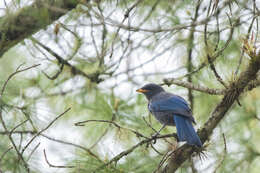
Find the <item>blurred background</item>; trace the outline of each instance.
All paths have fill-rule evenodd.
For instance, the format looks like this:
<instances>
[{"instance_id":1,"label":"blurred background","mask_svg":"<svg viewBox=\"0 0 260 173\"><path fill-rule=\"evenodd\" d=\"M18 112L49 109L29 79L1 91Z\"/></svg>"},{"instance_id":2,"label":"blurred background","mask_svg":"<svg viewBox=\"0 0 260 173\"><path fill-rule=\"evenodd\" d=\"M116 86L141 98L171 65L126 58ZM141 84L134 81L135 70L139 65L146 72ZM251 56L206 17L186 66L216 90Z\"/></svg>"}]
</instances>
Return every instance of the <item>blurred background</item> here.
<instances>
[{"instance_id":1,"label":"blurred background","mask_svg":"<svg viewBox=\"0 0 260 173\"><path fill-rule=\"evenodd\" d=\"M160 139L155 144L149 143L132 147L154 134L153 128L159 130L161 126L148 111L145 97L136 93L136 89L150 82L162 84L164 79L171 78L214 89L224 89L230 82L235 80L248 65L249 59L243 50L243 41L248 40L257 51L259 44L259 27L260 5L259 1L235 0L202 0L198 1L188 0L103 0L75 1L77 7L70 9L61 8L64 0L55 1L49 0L44 1L42 6L37 6L38 0L1 0L0 5L0 24L2 28L9 25L22 32L30 29L34 23L26 15L34 17L42 22L40 29L13 46L0 57L0 80L1 88L6 85L4 92L0 95L1 111L0 140L0 171L9 173L28 172L25 162L32 172L46 173L71 172L79 173L98 172L114 172L141 173L156 172L161 161L167 152L175 149L177 142L173 137ZM193 157L182 165L177 172L244 172L257 173L260 169L260 89L256 88L243 94L239 100L242 106L235 103L215 130L206 148L206 158ZM176 85L164 86L166 90L182 96L189 102L197 123L194 128L199 129L206 121L223 96L219 95L212 95ZM27 22L32 25L22 26L17 22L8 22L25 11L27 11L20 22ZM175 127L167 127L160 134L170 134L176 131ZM18 73L8 80L13 72L39 64L39 65ZM63 13L58 20L52 20L53 12ZM34 13L29 9L36 6L46 10ZM4 30L1 29L1 40L4 40ZM112 159L116 160L105 167ZM136 135L137 131L144 136ZM124 155L123 151L130 151Z\"/></svg>"}]
</instances>

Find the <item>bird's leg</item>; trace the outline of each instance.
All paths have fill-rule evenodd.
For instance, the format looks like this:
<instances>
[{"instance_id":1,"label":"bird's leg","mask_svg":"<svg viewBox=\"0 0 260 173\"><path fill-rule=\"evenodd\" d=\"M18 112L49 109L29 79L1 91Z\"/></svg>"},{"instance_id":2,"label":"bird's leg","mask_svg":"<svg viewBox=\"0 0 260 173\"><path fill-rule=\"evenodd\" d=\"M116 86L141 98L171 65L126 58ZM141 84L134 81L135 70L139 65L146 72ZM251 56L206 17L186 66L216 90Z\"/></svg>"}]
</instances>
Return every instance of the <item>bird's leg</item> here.
<instances>
[{"instance_id":1,"label":"bird's leg","mask_svg":"<svg viewBox=\"0 0 260 173\"><path fill-rule=\"evenodd\" d=\"M159 131L158 131L154 134L152 135L152 139L154 139L154 143L156 143L156 139L155 138L159 135L161 130L163 130L164 129L166 125L164 124L159 130Z\"/></svg>"}]
</instances>

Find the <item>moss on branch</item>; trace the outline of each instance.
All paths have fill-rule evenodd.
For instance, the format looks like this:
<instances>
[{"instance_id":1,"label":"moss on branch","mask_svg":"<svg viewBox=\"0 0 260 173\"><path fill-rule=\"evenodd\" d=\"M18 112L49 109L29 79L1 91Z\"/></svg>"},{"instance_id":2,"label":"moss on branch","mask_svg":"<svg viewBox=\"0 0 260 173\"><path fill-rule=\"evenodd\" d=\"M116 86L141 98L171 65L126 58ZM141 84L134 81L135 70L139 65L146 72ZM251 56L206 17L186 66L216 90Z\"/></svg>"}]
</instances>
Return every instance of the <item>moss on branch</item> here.
<instances>
[{"instance_id":1,"label":"moss on branch","mask_svg":"<svg viewBox=\"0 0 260 173\"><path fill-rule=\"evenodd\" d=\"M47 26L52 23L60 17L66 14L67 12L76 7L79 2L78 0L54 0L56 1L48 0L37 0L36 2L29 6L20 9L13 14L8 14L0 18L0 56L2 56L5 52L18 43L24 39L30 36L41 29L45 28Z\"/></svg>"}]
</instances>

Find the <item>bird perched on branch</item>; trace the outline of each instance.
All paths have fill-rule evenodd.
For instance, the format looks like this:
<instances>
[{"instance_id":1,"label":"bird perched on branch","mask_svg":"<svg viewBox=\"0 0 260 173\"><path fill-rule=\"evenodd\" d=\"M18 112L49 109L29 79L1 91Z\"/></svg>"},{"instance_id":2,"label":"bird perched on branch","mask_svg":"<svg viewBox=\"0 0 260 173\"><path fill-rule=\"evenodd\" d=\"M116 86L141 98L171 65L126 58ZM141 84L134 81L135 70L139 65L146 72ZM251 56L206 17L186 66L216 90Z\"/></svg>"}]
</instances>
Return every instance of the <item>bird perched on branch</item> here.
<instances>
[{"instance_id":1,"label":"bird perched on branch","mask_svg":"<svg viewBox=\"0 0 260 173\"><path fill-rule=\"evenodd\" d=\"M161 130L167 125L172 126L176 126L177 130L178 141L187 141L188 144L193 146L202 147L202 143L193 126L192 125L195 121L192 115L191 109L189 107L188 103L181 97L165 91L161 86L156 84L151 83L147 84L141 88L136 90L136 91L141 93L145 95L148 100L148 109L163 126L156 134L157 136Z\"/></svg>"}]
</instances>

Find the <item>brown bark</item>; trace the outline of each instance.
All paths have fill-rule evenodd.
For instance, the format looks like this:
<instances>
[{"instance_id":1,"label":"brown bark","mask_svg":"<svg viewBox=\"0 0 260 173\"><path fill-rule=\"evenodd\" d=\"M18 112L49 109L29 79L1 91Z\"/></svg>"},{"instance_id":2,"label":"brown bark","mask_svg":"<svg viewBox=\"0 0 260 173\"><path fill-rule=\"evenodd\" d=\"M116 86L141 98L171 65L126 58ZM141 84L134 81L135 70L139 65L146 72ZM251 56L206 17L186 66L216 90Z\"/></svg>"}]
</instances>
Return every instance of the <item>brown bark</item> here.
<instances>
[{"instance_id":1,"label":"brown bark","mask_svg":"<svg viewBox=\"0 0 260 173\"><path fill-rule=\"evenodd\" d=\"M228 91L225 94L222 100L216 107L212 113L207 121L199 131L198 129L198 133L201 139L202 143L205 143L206 139L207 141L211 135L213 131L223 118L226 114L233 104L243 92L246 87L250 84L250 82L257 78L257 76L256 75L260 68L260 52L258 55L252 58L248 67L245 71L241 73L237 80L232 82L229 87ZM172 156L165 167L163 168L162 172L171 173L175 172L182 164L184 162L189 158L191 157L191 155L195 150L195 149L187 145L183 145L182 147L178 148L176 152Z\"/></svg>"}]
</instances>

